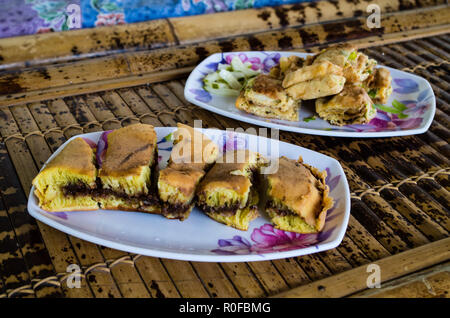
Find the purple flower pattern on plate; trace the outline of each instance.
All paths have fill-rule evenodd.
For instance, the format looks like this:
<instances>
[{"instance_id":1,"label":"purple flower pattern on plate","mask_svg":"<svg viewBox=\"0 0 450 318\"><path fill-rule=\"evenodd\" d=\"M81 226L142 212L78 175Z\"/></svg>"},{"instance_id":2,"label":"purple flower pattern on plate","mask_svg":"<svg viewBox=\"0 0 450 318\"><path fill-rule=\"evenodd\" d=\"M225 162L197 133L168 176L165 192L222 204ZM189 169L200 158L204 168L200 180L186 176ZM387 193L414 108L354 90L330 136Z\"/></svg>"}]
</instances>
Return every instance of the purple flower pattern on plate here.
<instances>
[{"instance_id":1,"label":"purple flower pattern on plate","mask_svg":"<svg viewBox=\"0 0 450 318\"><path fill-rule=\"evenodd\" d=\"M394 83L399 87L394 88L394 92L401 94L408 94L416 92L419 90L419 86L417 82L412 79L404 79L396 78L398 79L393 79Z\"/></svg>"},{"instance_id":2,"label":"purple flower pattern on plate","mask_svg":"<svg viewBox=\"0 0 450 318\"><path fill-rule=\"evenodd\" d=\"M210 101L211 101L212 97L210 93L207 91L203 89L190 89L190 93L191 92L195 95L195 99L202 102L207 103Z\"/></svg>"},{"instance_id":3,"label":"purple flower pattern on plate","mask_svg":"<svg viewBox=\"0 0 450 318\"><path fill-rule=\"evenodd\" d=\"M243 63L248 62L252 64L251 68L256 71L260 70L265 73L269 72L272 67L278 64L281 56L279 53L271 53L271 54L262 52L266 57L262 59L258 57L250 57L245 53L241 53L237 54L240 59ZM230 53L224 59L224 63L231 64L232 59L237 55L236 54ZM217 63L215 66L215 70L217 70Z\"/></svg>"},{"instance_id":4,"label":"purple flower pattern on plate","mask_svg":"<svg viewBox=\"0 0 450 318\"><path fill-rule=\"evenodd\" d=\"M222 152L223 153L234 150L243 149L247 149L248 143L247 139L231 131L227 131L222 134L222 139L220 142L219 146Z\"/></svg>"},{"instance_id":5,"label":"purple flower pattern on plate","mask_svg":"<svg viewBox=\"0 0 450 318\"><path fill-rule=\"evenodd\" d=\"M67 220L68 218L67 214L64 212L50 212L43 210L44 211L49 214L51 215L62 219Z\"/></svg>"},{"instance_id":6,"label":"purple flower pattern on plate","mask_svg":"<svg viewBox=\"0 0 450 318\"><path fill-rule=\"evenodd\" d=\"M247 239L238 235L234 236L230 239L218 239L218 248L211 251L221 255L259 254L287 251L313 246L328 239L336 227L332 227L319 233L303 234L280 230L273 227L273 225L267 223L258 228L255 228L250 236L251 242ZM330 189L330 194L340 182L340 176L332 176L329 168L326 168L327 175L326 182ZM339 200L335 200L333 207L327 213L327 223L336 216L335 209L339 205Z\"/></svg>"}]
</instances>

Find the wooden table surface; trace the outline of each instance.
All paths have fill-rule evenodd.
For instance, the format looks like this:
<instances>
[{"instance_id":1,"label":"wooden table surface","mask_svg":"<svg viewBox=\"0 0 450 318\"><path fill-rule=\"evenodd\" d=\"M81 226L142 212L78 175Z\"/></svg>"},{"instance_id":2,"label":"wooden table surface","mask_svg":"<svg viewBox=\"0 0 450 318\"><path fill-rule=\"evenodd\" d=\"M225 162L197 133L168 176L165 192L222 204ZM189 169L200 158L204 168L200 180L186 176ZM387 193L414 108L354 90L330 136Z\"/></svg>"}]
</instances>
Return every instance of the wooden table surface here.
<instances>
[{"instance_id":1,"label":"wooden table surface","mask_svg":"<svg viewBox=\"0 0 450 318\"><path fill-rule=\"evenodd\" d=\"M167 19L127 25L20 37L0 40L0 297L447 297L450 289L450 204L450 145L450 96L449 92L450 10L445 1L377 1L383 12L380 29L370 29L365 25L367 1L337 0L231 12L184 18ZM355 43L364 52L384 65L415 73L429 80L437 99L436 116L428 132L420 135L378 139L335 138L280 132L280 139L323 153L339 160L345 171L350 185L352 204L349 226L341 245L332 250L300 257L248 263L210 263L178 261L136 255L96 245L58 231L32 218L26 211L27 198L32 180L49 156L68 138L79 133L112 129L138 122L161 126L175 126L178 121L193 125L194 119L202 119L205 127L249 127L248 124L210 113L187 102L183 97L184 81L193 67L210 54L222 51L266 50L315 51L330 44L345 41ZM66 268L71 264L79 264L82 270L81 288L68 288ZM367 281L374 264L381 269L381 288L367 288Z\"/></svg>"}]
</instances>

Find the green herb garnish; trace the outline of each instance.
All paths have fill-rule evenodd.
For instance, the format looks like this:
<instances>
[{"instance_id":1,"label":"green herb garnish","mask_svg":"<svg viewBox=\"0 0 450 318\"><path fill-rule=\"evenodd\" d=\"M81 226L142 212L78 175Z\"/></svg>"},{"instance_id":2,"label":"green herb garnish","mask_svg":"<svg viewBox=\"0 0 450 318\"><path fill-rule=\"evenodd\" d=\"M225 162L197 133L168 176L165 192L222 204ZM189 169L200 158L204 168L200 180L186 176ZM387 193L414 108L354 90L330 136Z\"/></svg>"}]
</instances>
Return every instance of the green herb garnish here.
<instances>
[{"instance_id":1,"label":"green herb garnish","mask_svg":"<svg viewBox=\"0 0 450 318\"><path fill-rule=\"evenodd\" d=\"M408 117L408 115L402 112L408 108L402 103L396 100L395 99L392 103L393 108L385 105L375 104L374 105L376 108L389 113L397 114L398 118L400 119L404 119Z\"/></svg>"},{"instance_id":2,"label":"green herb garnish","mask_svg":"<svg viewBox=\"0 0 450 318\"><path fill-rule=\"evenodd\" d=\"M349 55L348 60L351 61L355 60L357 56L357 52L355 51L354 51Z\"/></svg>"},{"instance_id":3,"label":"green herb garnish","mask_svg":"<svg viewBox=\"0 0 450 318\"><path fill-rule=\"evenodd\" d=\"M311 116L309 117L303 118L303 121L306 122L312 121L316 119L315 116Z\"/></svg>"},{"instance_id":4,"label":"green herb garnish","mask_svg":"<svg viewBox=\"0 0 450 318\"><path fill-rule=\"evenodd\" d=\"M368 91L369 98L370 96L373 100L376 96L378 91L378 89L372 89Z\"/></svg>"}]
</instances>

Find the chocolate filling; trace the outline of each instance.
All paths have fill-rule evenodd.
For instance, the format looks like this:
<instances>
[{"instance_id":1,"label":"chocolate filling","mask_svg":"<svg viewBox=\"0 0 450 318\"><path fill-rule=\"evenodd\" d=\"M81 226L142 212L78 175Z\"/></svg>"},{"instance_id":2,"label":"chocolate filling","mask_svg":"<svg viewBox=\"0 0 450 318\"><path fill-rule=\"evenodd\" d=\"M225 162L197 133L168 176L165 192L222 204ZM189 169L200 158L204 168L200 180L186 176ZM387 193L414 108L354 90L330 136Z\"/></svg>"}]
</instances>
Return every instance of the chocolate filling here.
<instances>
[{"instance_id":1,"label":"chocolate filling","mask_svg":"<svg viewBox=\"0 0 450 318\"><path fill-rule=\"evenodd\" d=\"M234 215L237 211L239 207L239 204L237 203L230 206L225 205L225 206L214 207L203 204L200 204L199 206L204 212L209 213L218 213L222 214L226 216L230 216Z\"/></svg>"},{"instance_id":2,"label":"chocolate filling","mask_svg":"<svg viewBox=\"0 0 450 318\"><path fill-rule=\"evenodd\" d=\"M283 217L289 215L290 215L299 216L288 208L280 208L274 201L270 200L269 199L266 203L266 209L271 209L278 215Z\"/></svg>"},{"instance_id":3,"label":"chocolate filling","mask_svg":"<svg viewBox=\"0 0 450 318\"><path fill-rule=\"evenodd\" d=\"M150 185L148 194L143 193L139 193L132 195L128 195L127 193L104 188L100 178L96 179L96 188L91 188L86 184L80 181L75 183L71 183L66 185L62 187L63 194L67 196L77 197L78 196L90 196L102 198L112 195L116 197L124 199L133 202L138 202L144 206L151 206L159 203L159 199L156 193L158 158L157 148L154 152L154 159L152 164L151 169L152 180Z\"/></svg>"},{"instance_id":4,"label":"chocolate filling","mask_svg":"<svg viewBox=\"0 0 450 318\"><path fill-rule=\"evenodd\" d=\"M111 195L112 195L119 198L135 201L134 200L142 202L142 204L147 205L151 205L157 203L158 203L158 198L154 195L150 193L147 194L143 193L138 193L133 195L129 195L124 192L116 191L109 189L102 189L104 188L98 189L98 188L94 191L96 197L104 198Z\"/></svg>"},{"instance_id":5,"label":"chocolate filling","mask_svg":"<svg viewBox=\"0 0 450 318\"><path fill-rule=\"evenodd\" d=\"M62 187L63 194L67 196L74 196L72 197L80 196L84 196L93 194L94 189L91 188L86 184L82 182L78 182L76 183L71 183L66 185Z\"/></svg>"},{"instance_id":6,"label":"chocolate filling","mask_svg":"<svg viewBox=\"0 0 450 318\"><path fill-rule=\"evenodd\" d=\"M150 194L140 193L130 196L124 192L115 191L110 189L102 189L101 185L96 188L90 188L85 184L81 182L65 185L62 189L64 195L76 197L90 195L96 197L104 198L108 196L113 195L116 197L121 198L128 200L135 200L140 201L144 205L152 205L158 203L158 198L154 195ZM97 181L97 186L99 183Z\"/></svg>"},{"instance_id":7,"label":"chocolate filling","mask_svg":"<svg viewBox=\"0 0 450 318\"><path fill-rule=\"evenodd\" d=\"M204 204L198 203L199 207L206 213L219 213L227 217L235 215L237 211L240 207L240 203L235 203L231 205L227 205L215 207ZM251 186L249 195L246 206L243 209L247 208L252 209L257 209L257 204L252 204L253 198L256 194L256 189L258 185L259 181L257 169L252 169L251 173L250 178L252 184Z\"/></svg>"},{"instance_id":8,"label":"chocolate filling","mask_svg":"<svg viewBox=\"0 0 450 318\"><path fill-rule=\"evenodd\" d=\"M189 209L191 205L189 204L171 204L166 202L162 205L161 209L161 213L162 215L167 217L168 216L175 218L183 218L185 213Z\"/></svg>"},{"instance_id":9,"label":"chocolate filling","mask_svg":"<svg viewBox=\"0 0 450 318\"><path fill-rule=\"evenodd\" d=\"M212 207L201 205L200 207L204 212L209 213L218 213L228 217L231 216L235 215L237 211L239 208L239 204L237 204L232 206ZM246 205L243 209L247 208L252 209L256 209L258 205Z\"/></svg>"}]
</instances>

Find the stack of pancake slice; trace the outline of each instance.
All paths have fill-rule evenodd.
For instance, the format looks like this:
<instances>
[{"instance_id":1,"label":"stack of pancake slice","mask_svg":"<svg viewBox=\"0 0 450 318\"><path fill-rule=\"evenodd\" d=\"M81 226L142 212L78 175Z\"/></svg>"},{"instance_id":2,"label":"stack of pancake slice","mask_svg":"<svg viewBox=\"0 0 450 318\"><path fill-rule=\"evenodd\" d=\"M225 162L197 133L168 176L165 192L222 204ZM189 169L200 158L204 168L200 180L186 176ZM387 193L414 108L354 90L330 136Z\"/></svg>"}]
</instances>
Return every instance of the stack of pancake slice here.
<instances>
[{"instance_id":1,"label":"stack of pancake slice","mask_svg":"<svg viewBox=\"0 0 450 318\"><path fill-rule=\"evenodd\" d=\"M267 197L266 211L277 228L300 233L314 233L322 230L327 210L333 206L325 180L326 174L302 162L301 157L297 161L283 157L274 160L279 168L271 174L263 175L260 171L270 162L257 152L244 149L228 151L219 156L219 146L203 133L180 123L173 134L174 143L166 169L158 170L157 136L152 125L135 124L109 132L105 132L100 139L105 141L106 147L101 147L81 137L72 139L44 168L34 179L33 183L40 207L49 212L105 209L144 212L158 214L170 219L186 220L195 205L213 220L241 230L247 230L251 221L260 215L260 199L262 195Z\"/></svg>"},{"instance_id":2,"label":"stack of pancake slice","mask_svg":"<svg viewBox=\"0 0 450 318\"><path fill-rule=\"evenodd\" d=\"M314 100L316 113L323 119L335 125L360 124L367 123L377 115L373 103L385 103L392 92L390 72L384 68L375 68L377 62L357 50L355 46L348 44L340 44L326 49L317 54L304 59L296 56L282 57L278 65L272 68L268 75L261 74L249 80L236 101L236 107L249 113L264 117L295 121L298 121L298 111L303 101Z\"/></svg>"},{"instance_id":3,"label":"stack of pancake slice","mask_svg":"<svg viewBox=\"0 0 450 318\"><path fill-rule=\"evenodd\" d=\"M35 193L39 200L39 204L43 209L51 212L60 211L108 209L150 212L155 212L159 210L159 202L155 190L158 162L157 157L156 134L152 125L136 124L113 131L107 135L107 147L101 155L84 139L80 137L71 140L45 167L34 179Z\"/></svg>"},{"instance_id":4,"label":"stack of pancake slice","mask_svg":"<svg viewBox=\"0 0 450 318\"><path fill-rule=\"evenodd\" d=\"M178 129L174 132L174 146L171 153L167 167L160 171L158 182L158 193L162 203L161 212L165 217L183 220L188 217L194 205L194 201L195 191L200 181L215 162L219 151L217 145L209 138L203 134L189 126L178 123L177 125Z\"/></svg>"}]
</instances>

